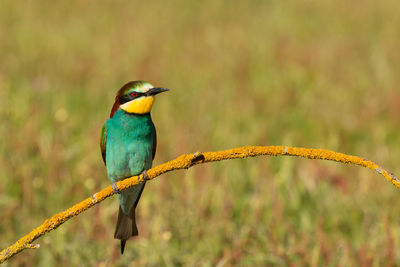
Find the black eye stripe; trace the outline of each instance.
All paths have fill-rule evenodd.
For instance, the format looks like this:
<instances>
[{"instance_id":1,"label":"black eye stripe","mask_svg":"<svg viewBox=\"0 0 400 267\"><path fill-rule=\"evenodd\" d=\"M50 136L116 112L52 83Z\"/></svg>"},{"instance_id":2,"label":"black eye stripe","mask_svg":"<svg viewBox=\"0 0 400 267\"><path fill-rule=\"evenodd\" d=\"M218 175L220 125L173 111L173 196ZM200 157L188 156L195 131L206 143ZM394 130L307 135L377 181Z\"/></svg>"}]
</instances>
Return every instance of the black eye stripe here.
<instances>
[{"instance_id":1,"label":"black eye stripe","mask_svg":"<svg viewBox=\"0 0 400 267\"><path fill-rule=\"evenodd\" d=\"M136 96L132 96L132 93L125 95L123 95L119 97L119 101L120 105L121 105L135 99L139 97L147 95L145 94L147 93L136 92L137 94Z\"/></svg>"}]
</instances>

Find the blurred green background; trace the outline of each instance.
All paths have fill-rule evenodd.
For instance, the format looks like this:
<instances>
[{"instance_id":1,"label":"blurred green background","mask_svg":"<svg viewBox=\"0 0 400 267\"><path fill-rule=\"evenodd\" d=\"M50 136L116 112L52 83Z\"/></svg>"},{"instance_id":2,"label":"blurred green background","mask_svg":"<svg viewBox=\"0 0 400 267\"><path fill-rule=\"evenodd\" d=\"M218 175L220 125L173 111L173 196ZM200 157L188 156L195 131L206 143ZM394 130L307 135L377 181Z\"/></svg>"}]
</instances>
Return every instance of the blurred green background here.
<instances>
[{"instance_id":1,"label":"blurred green background","mask_svg":"<svg viewBox=\"0 0 400 267\"><path fill-rule=\"evenodd\" d=\"M400 15L400 2L395 0L375 1L260 0L244 1L103 1L6 1L0 1L0 246L5 248L50 216L69 207L109 184L99 150L99 135L102 124L108 117L116 91L127 81L141 79L173 90L157 98L152 114L158 133L158 149L154 164L162 163L184 153L219 150L245 145L289 145L330 149L371 159L399 175L400 143ZM128 243L124 257L119 256L119 244L113 237L118 205L114 196L36 241L42 245L39 250L25 251L8 261L7 266L126 266L155 266L306 265L317 266L400 265L400 220L399 191L382 177L371 171L342 164L293 158L259 158L202 165L186 171L174 171L147 184L137 212L140 236Z\"/></svg>"}]
</instances>

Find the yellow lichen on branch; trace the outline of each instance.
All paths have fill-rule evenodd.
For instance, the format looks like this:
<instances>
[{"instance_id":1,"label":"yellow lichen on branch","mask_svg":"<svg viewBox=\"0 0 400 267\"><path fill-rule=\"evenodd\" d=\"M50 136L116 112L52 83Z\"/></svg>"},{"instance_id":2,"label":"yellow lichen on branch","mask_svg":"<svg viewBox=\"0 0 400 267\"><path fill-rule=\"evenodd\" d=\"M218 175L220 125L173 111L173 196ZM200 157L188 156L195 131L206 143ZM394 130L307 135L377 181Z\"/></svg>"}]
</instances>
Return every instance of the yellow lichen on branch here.
<instances>
[{"instance_id":1,"label":"yellow lichen on branch","mask_svg":"<svg viewBox=\"0 0 400 267\"><path fill-rule=\"evenodd\" d=\"M360 166L374 170L382 175L396 187L400 188L400 182L392 174L373 162L359 157L344 154L322 149L313 149L282 146L246 146L222 151L187 154L179 156L175 159L155 167L147 171L147 177L142 175L131 177L117 183L118 190L121 191L145 181L152 179L165 173L173 170L182 169L186 169L192 166L199 164L230 159L252 157L264 155L275 156L294 156L312 159L318 159L327 160L351 164ZM50 231L55 229L69 219L83 212L89 208L114 194L112 187L111 185L104 189L70 208L47 219L43 224L33 230L28 234L20 239L14 244L5 249L0 252L0 264L27 248L38 248L38 245L33 245L32 242L41 236Z\"/></svg>"}]
</instances>

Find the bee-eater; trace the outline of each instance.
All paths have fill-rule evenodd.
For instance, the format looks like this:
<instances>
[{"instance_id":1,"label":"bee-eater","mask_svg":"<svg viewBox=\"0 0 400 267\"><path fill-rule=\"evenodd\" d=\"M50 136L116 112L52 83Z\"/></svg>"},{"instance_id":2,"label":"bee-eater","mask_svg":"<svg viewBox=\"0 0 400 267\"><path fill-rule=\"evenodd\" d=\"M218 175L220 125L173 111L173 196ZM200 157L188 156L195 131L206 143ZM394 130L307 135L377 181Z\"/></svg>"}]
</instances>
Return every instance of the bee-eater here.
<instances>
[{"instance_id":1,"label":"bee-eater","mask_svg":"<svg viewBox=\"0 0 400 267\"><path fill-rule=\"evenodd\" d=\"M135 219L135 209L145 186L145 182L139 184L121 192L117 192L116 182L132 176L138 175L142 173L146 175L145 171L151 168L156 149L156 130L151 118L150 113L152 107L155 99L155 95L170 90L165 88L155 88L150 83L142 81L134 81L126 84L118 91L111 111L110 118L104 123L101 133L100 143L103 160L106 165L108 176L112 183L114 192L118 193L119 207L118 219L114 235L114 239L121 239L121 254L123 254L126 241L132 236L138 235L138 232Z\"/></svg>"}]
</instances>

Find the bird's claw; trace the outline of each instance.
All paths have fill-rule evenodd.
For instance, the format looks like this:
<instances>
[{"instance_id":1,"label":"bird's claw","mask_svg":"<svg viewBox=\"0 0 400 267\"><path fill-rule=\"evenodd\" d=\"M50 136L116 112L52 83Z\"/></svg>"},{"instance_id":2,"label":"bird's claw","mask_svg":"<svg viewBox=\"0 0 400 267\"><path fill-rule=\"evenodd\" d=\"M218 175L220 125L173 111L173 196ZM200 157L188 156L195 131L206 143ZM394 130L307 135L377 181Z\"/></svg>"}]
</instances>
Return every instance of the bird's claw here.
<instances>
[{"instance_id":1,"label":"bird's claw","mask_svg":"<svg viewBox=\"0 0 400 267\"><path fill-rule=\"evenodd\" d=\"M149 180L149 178L146 170L145 169L142 173L143 180L145 181Z\"/></svg>"},{"instance_id":2,"label":"bird's claw","mask_svg":"<svg viewBox=\"0 0 400 267\"><path fill-rule=\"evenodd\" d=\"M117 185L117 182L112 182L112 187L114 195L115 194L119 194L120 192Z\"/></svg>"}]
</instances>

